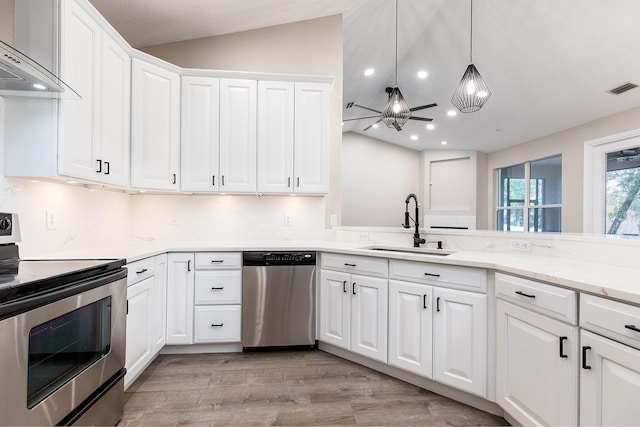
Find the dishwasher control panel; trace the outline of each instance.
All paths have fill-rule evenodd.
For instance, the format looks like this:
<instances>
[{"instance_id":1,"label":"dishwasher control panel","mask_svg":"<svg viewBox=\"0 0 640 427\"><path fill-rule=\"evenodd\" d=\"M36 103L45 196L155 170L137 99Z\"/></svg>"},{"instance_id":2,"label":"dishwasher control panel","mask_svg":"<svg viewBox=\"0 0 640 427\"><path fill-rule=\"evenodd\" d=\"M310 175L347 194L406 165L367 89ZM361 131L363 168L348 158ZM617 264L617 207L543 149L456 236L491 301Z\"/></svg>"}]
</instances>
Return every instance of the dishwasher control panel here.
<instances>
[{"instance_id":1,"label":"dishwasher control panel","mask_svg":"<svg viewBox=\"0 0 640 427\"><path fill-rule=\"evenodd\" d=\"M243 266L250 266L283 265L316 265L316 252L308 251L298 251L294 252L288 251L272 251L268 252L243 252Z\"/></svg>"}]
</instances>

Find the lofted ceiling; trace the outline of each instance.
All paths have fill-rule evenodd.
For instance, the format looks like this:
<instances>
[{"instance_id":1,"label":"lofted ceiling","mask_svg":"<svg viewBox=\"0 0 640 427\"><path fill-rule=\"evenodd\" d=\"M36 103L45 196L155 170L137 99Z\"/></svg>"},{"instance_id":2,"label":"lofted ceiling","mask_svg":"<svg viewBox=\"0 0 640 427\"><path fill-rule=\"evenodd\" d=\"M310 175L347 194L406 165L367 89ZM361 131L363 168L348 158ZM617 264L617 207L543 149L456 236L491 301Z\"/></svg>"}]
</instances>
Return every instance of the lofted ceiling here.
<instances>
[{"instance_id":1,"label":"lofted ceiling","mask_svg":"<svg viewBox=\"0 0 640 427\"><path fill-rule=\"evenodd\" d=\"M433 118L434 130L427 130L424 122L409 121L400 132L380 124L377 129L362 130L377 119L347 121L343 127L344 132L351 131L418 150L443 148L476 150L490 152L527 141L606 116L640 106L640 87L618 95L610 94L609 90L628 82L640 83L640 0L475 0L473 12L473 61L492 91L492 97L480 111L449 117L446 112L455 109L449 100L469 61L470 4L468 0L399 0L398 33L398 85L410 107L436 102L438 106L414 114ZM343 99L381 111L386 101L385 87L394 85L395 55L395 1L388 0L131 0L124 2L109 0L89 0L135 48L242 31L343 13L344 52ZM367 111L355 107L343 110L343 119L372 115ZM416 75L419 70L427 71L428 77L422 80ZM374 68L373 76L364 77L367 68Z\"/></svg>"}]
</instances>

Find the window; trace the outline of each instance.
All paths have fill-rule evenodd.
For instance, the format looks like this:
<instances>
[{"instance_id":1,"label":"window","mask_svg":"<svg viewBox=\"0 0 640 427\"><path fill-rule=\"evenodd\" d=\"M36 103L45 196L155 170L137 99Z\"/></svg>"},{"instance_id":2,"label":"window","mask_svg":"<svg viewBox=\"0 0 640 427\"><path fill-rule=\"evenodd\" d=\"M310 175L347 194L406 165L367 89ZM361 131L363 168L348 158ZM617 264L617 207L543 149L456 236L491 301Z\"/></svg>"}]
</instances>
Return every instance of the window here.
<instances>
[{"instance_id":1,"label":"window","mask_svg":"<svg viewBox=\"0 0 640 427\"><path fill-rule=\"evenodd\" d=\"M498 186L498 197L496 211L496 229L503 231L560 232L561 226L562 181L561 164L562 156L557 156L528 162L503 168L497 170Z\"/></svg>"},{"instance_id":2,"label":"window","mask_svg":"<svg viewBox=\"0 0 640 427\"><path fill-rule=\"evenodd\" d=\"M606 234L640 236L640 146L619 151L607 153L607 164L605 185L606 189L606 207L605 230Z\"/></svg>"}]
</instances>

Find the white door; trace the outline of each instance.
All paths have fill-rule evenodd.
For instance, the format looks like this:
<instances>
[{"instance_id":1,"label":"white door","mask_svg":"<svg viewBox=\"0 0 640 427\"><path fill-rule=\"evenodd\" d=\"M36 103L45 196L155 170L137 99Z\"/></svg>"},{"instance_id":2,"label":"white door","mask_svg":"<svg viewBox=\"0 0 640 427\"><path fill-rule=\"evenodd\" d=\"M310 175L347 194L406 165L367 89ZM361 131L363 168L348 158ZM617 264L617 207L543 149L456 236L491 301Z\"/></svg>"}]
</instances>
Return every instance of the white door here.
<instances>
[{"instance_id":1,"label":"white door","mask_svg":"<svg viewBox=\"0 0 640 427\"><path fill-rule=\"evenodd\" d=\"M503 301L497 300L497 309L496 398L499 405L516 420L523 425L578 425L578 328Z\"/></svg>"},{"instance_id":2,"label":"white door","mask_svg":"<svg viewBox=\"0 0 640 427\"><path fill-rule=\"evenodd\" d=\"M589 332L582 329L581 333L582 359L580 373L580 424L587 426L630 426L640 424L640 406L637 401L640 394L640 350L635 349Z\"/></svg>"},{"instance_id":3,"label":"white door","mask_svg":"<svg viewBox=\"0 0 640 427\"><path fill-rule=\"evenodd\" d=\"M132 107L131 174L131 187L165 190L178 190L179 170L180 80L176 73L134 58L132 62Z\"/></svg>"},{"instance_id":4,"label":"white door","mask_svg":"<svg viewBox=\"0 0 640 427\"><path fill-rule=\"evenodd\" d=\"M223 192L256 192L256 158L257 82L253 80L231 79L220 79L220 185L219 190Z\"/></svg>"},{"instance_id":5,"label":"white door","mask_svg":"<svg viewBox=\"0 0 640 427\"><path fill-rule=\"evenodd\" d=\"M61 100L59 128L58 170L61 175L100 181L95 153L98 124L97 106L100 74L99 58L101 30L97 23L74 2L64 2L63 13L63 24L61 54L61 71L63 80L80 95L81 100Z\"/></svg>"},{"instance_id":6,"label":"white door","mask_svg":"<svg viewBox=\"0 0 640 427\"><path fill-rule=\"evenodd\" d=\"M219 158L219 78L182 76L181 159L181 191L208 192L216 191L220 186Z\"/></svg>"},{"instance_id":7,"label":"white door","mask_svg":"<svg viewBox=\"0 0 640 427\"><path fill-rule=\"evenodd\" d=\"M129 383L138 376L152 356L151 345L151 321L153 277L150 277L127 288L127 307L128 309L126 322L127 326L126 331L126 360L125 365L127 372L125 379L125 387L128 387Z\"/></svg>"},{"instance_id":8,"label":"white door","mask_svg":"<svg viewBox=\"0 0 640 427\"><path fill-rule=\"evenodd\" d=\"M280 82L258 81L258 116L257 139L257 191L263 193L293 193L294 175L293 161L294 147L294 84L289 82Z\"/></svg>"},{"instance_id":9,"label":"white door","mask_svg":"<svg viewBox=\"0 0 640 427\"><path fill-rule=\"evenodd\" d=\"M295 177L294 188L296 192L305 193L328 193L329 179L329 85L316 83L295 83L295 137L294 160L294 171Z\"/></svg>"},{"instance_id":10,"label":"white door","mask_svg":"<svg viewBox=\"0 0 640 427\"><path fill-rule=\"evenodd\" d=\"M106 183L125 187L129 186L130 166L130 126L131 74L131 59L125 50L104 32L102 37L101 56L100 100L99 111L100 118L99 147L96 160L98 170L102 171L101 180Z\"/></svg>"},{"instance_id":11,"label":"white door","mask_svg":"<svg viewBox=\"0 0 640 427\"><path fill-rule=\"evenodd\" d=\"M431 378L432 370L432 286L389 280L389 353L388 358L389 364L426 377Z\"/></svg>"},{"instance_id":12,"label":"white door","mask_svg":"<svg viewBox=\"0 0 640 427\"><path fill-rule=\"evenodd\" d=\"M320 312L318 317L320 322L320 340L346 349L350 349L350 274L324 270L322 269L320 281Z\"/></svg>"},{"instance_id":13,"label":"white door","mask_svg":"<svg viewBox=\"0 0 640 427\"><path fill-rule=\"evenodd\" d=\"M478 395L486 396L487 356L487 296L470 292L439 288L434 288L433 295L434 302L433 323L433 378L439 381Z\"/></svg>"},{"instance_id":14,"label":"white door","mask_svg":"<svg viewBox=\"0 0 640 427\"><path fill-rule=\"evenodd\" d=\"M382 362L387 363L387 333L388 283L387 279L375 278L365 276L351 275L351 347L352 351Z\"/></svg>"},{"instance_id":15,"label":"white door","mask_svg":"<svg viewBox=\"0 0 640 427\"><path fill-rule=\"evenodd\" d=\"M193 344L193 339L194 287L194 253L168 253L167 296L167 321L166 344Z\"/></svg>"},{"instance_id":16,"label":"white door","mask_svg":"<svg viewBox=\"0 0 640 427\"><path fill-rule=\"evenodd\" d=\"M166 331L167 303L166 299L167 295L167 285L168 261L167 254L162 254L155 257L154 279L153 292L151 338L152 342L152 352L155 354L159 352L165 344L166 340Z\"/></svg>"}]
</instances>

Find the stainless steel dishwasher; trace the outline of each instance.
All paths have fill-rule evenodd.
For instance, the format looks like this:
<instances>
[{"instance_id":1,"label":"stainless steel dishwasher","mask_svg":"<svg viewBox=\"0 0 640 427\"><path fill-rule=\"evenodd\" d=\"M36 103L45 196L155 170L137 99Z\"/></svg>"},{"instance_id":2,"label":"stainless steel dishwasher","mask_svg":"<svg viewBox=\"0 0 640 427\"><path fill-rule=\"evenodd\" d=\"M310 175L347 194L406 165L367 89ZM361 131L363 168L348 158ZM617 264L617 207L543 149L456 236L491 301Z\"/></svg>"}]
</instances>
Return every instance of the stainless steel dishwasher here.
<instances>
[{"instance_id":1,"label":"stainless steel dishwasher","mask_svg":"<svg viewBox=\"0 0 640 427\"><path fill-rule=\"evenodd\" d=\"M244 349L290 346L315 346L315 276L316 252L291 252L276 251L272 252L243 252L242 304L242 345Z\"/></svg>"}]
</instances>

